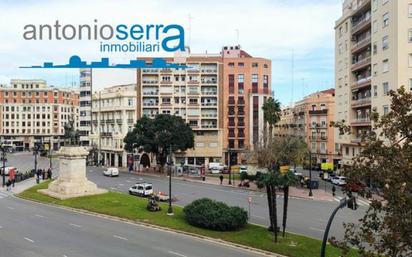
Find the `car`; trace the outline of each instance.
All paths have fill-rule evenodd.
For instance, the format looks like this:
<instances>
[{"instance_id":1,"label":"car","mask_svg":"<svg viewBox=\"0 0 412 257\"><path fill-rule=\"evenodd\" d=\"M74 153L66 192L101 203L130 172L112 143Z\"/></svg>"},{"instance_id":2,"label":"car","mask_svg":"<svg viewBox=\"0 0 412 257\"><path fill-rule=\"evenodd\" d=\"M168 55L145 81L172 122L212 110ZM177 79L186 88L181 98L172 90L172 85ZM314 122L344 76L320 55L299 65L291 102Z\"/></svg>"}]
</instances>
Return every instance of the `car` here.
<instances>
[{"instance_id":1,"label":"car","mask_svg":"<svg viewBox=\"0 0 412 257\"><path fill-rule=\"evenodd\" d=\"M153 194L153 187L152 183L140 182L142 183L137 183L133 186L129 188L129 194L132 195L142 196L144 197L149 196Z\"/></svg>"},{"instance_id":2,"label":"car","mask_svg":"<svg viewBox=\"0 0 412 257\"><path fill-rule=\"evenodd\" d=\"M346 178L342 176L337 176L331 179L332 184L340 186L342 186L346 185Z\"/></svg>"},{"instance_id":3,"label":"car","mask_svg":"<svg viewBox=\"0 0 412 257\"><path fill-rule=\"evenodd\" d=\"M246 165L241 165L239 171L239 173L247 173L248 172L247 167Z\"/></svg>"},{"instance_id":4,"label":"car","mask_svg":"<svg viewBox=\"0 0 412 257\"><path fill-rule=\"evenodd\" d=\"M223 171L217 168L212 168L210 171L211 174L219 174Z\"/></svg>"},{"instance_id":5,"label":"car","mask_svg":"<svg viewBox=\"0 0 412 257\"><path fill-rule=\"evenodd\" d=\"M208 166L208 170L223 170L224 166L217 162L210 162Z\"/></svg>"},{"instance_id":6,"label":"car","mask_svg":"<svg viewBox=\"0 0 412 257\"><path fill-rule=\"evenodd\" d=\"M109 168L103 171L103 175L112 177L115 176L119 176L119 172L118 168L112 167L110 168Z\"/></svg>"}]
</instances>

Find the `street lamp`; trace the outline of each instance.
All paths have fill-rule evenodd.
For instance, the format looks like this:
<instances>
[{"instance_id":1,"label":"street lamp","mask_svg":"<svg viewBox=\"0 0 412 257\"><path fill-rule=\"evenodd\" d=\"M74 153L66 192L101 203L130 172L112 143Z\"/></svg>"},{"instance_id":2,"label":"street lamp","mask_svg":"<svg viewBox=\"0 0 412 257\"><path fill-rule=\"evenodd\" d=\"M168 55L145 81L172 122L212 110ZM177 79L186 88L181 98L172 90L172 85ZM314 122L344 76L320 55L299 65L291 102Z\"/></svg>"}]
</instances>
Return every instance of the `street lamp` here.
<instances>
[{"instance_id":1,"label":"street lamp","mask_svg":"<svg viewBox=\"0 0 412 257\"><path fill-rule=\"evenodd\" d=\"M312 187L312 153L313 152L309 151L309 158L310 156L309 165L309 197L312 197L313 196Z\"/></svg>"},{"instance_id":2,"label":"street lamp","mask_svg":"<svg viewBox=\"0 0 412 257\"><path fill-rule=\"evenodd\" d=\"M168 162L169 166L168 170L169 170L169 204L168 208L167 215L171 216L174 215L172 205L172 181L171 176L172 178L172 172L171 165L173 164L172 157L172 146L170 146L169 155L169 160Z\"/></svg>"},{"instance_id":3,"label":"street lamp","mask_svg":"<svg viewBox=\"0 0 412 257\"><path fill-rule=\"evenodd\" d=\"M231 150L232 149L228 148L228 170L229 180L228 184L231 185L232 185L231 176Z\"/></svg>"},{"instance_id":4,"label":"street lamp","mask_svg":"<svg viewBox=\"0 0 412 257\"><path fill-rule=\"evenodd\" d=\"M49 146L49 167L51 171L52 169L52 147L53 143L52 142L53 136L50 137Z\"/></svg>"},{"instance_id":5,"label":"street lamp","mask_svg":"<svg viewBox=\"0 0 412 257\"><path fill-rule=\"evenodd\" d=\"M2 171L2 186L4 187L6 183L5 178L5 169L6 163L5 165L6 159L6 151L3 141L0 145L0 146L2 153L2 160L3 164Z\"/></svg>"},{"instance_id":6,"label":"street lamp","mask_svg":"<svg viewBox=\"0 0 412 257\"><path fill-rule=\"evenodd\" d=\"M37 156L40 149L39 150L39 145L35 144L33 148L33 154L35 157L34 167L36 178L36 183L39 184L39 177L37 173Z\"/></svg>"}]
</instances>

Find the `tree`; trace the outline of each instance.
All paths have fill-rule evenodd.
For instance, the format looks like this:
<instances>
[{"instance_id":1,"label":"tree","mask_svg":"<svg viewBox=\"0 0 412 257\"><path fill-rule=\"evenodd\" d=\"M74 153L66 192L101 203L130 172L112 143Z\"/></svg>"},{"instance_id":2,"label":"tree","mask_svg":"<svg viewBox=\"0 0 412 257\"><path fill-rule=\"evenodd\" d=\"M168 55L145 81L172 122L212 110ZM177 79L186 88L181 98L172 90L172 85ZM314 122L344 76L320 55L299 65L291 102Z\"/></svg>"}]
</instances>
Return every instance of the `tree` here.
<instances>
[{"instance_id":1,"label":"tree","mask_svg":"<svg viewBox=\"0 0 412 257\"><path fill-rule=\"evenodd\" d=\"M273 229L275 242L277 242L277 236L278 232L277 227L277 212L276 189L281 188L284 193L283 231L283 237L285 234L287 215L289 191L289 187L296 183L295 175L290 171L283 173L280 172L280 166L284 165L301 164L307 153L307 146L301 139L293 137L279 137L275 140L271 140L267 145L257 149L255 152L256 159L259 166L268 168L268 173L261 176L256 181L257 185L261 188L265 187L267 193L271 231Z\"/></svg>"},{"instance_id":2,"label":"tree","mask_svg":"<svg viewBox=\"0 0 412 257\"><path fill-rule=\"evenodd\" d=\"M194 134L188 123L187 125L181 117L163 114L159 114L153 120L145 116L138 120L134 127L133 131L129 132L124 139L125 145L125 150L129 151L133 151L133 149L140 148L147 152L155 154L157 160L160 164L162 169L167 160L167 155L177 151L184 151L194 147Z\"/></svg>"},{"instance_id":3,"label":"tree","mask_svg":"<svg viewBox=\"0 0 412 257\"><path fill-rule=\"evenodd\" d=\"M281 112L280 103L279 101L271 97L269 97L263 105L262 108L264 116L265 125L264 134L264 145L268 144L267 143L267 136L266 129L267 123L269 126L269 140L272 138L273 126L280 121Z\"/></svg>"},{"instance_id":4,"label":"tree","mask_svg":"<svg viewBox=\"0 0 412 257\"><path fill-rule=\"evenodd\" d=\"M347 177L348 183L361 181L366 182L371 181L377 190L366 188L359 193L363 196L375 195L366 213L359 224L349 223L344 225L346 229L344 241L339 245L346 249L350 246L354 246L360 249L361 256L385 256L398 257L411 256L412 250L412 93L406 91L403 87L389 93L391 100L391 107L390 112L382 116L374 111L372 115L372 130L361 135L363 149L359 155L354 157L352 166L344 169L344 173ZM338 128L341 133L351 133L343 121L331 124Z\"/></svg>"}]
</instances>

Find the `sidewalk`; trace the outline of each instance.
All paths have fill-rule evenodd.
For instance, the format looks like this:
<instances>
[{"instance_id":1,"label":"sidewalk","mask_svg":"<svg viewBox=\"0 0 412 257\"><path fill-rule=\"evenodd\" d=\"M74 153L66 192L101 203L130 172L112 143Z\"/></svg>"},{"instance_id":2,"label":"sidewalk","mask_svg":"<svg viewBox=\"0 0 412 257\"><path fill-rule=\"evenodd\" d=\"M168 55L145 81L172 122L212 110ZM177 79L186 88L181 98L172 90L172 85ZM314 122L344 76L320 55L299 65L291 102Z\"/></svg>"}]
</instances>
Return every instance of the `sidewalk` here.
<instances>
[{"instance_id":1,"label":"sidewalk","mask_svg":"<svg viewBox=\"0 0 412 257\"><path fill-rule=\"evenodd\" d=\"M289 194L290 197L304 199L312 200L329 201L334 201L332 194L328 193L323 190L319 189L312 189L313 196L309 198L309 189L304 188L290 187ZM206 176L206 180L204 181L199 177L183 175L184 176L175 176L172 178L184 181L200 183L212 185L220 185L220 180L218 177L214 177ZM239 180L235 180L233 185L228 185L228 179L224 179L222 186L226 187L242 189L246 190L257 191L264 193L266 193L264 189L258 189L255 183L250 183L250 188L242 187L237 187L240 182ZM130 172L133 174L148 176L161 177L166 177L166 173L161 173L157 171L153 171L151 172ZM277 194L283 195L282 190ZM126 170L120 170L123 172L129 172Z\"/></svg>"},{"instance_id":2,"label":"sidewalk","mask_svg":"<svg viewBox=\"0 0 412 257\"><path fill-rule=\"evenodd\" d=\"M12 194L18 194L26 190L27 189L36 185L36 181L35 177L22 181L17 183L15 183L15 187L11 187L11 191L7 191L7 187L1 187L0 185L0 191L4 192L8 192ZM43 181L44 180L40 180L40 183L43 182Z\"/></svg>"}]
</instances>

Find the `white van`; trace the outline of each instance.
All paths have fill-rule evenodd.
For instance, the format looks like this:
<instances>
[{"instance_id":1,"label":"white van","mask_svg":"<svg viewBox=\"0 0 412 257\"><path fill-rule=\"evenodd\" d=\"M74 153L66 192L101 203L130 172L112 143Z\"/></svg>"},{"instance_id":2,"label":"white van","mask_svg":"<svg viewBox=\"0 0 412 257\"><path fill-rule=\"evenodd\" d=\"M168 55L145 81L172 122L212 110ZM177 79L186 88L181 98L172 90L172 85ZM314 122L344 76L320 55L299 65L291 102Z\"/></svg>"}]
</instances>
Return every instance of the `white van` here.
<instances>
[{"instance_id":1,"label":"white van","mask_svg":"<svg viewBox=\"0 0 412 257\"><path fill-rule=\"evenodd\" d=\"M152 183L148 183L142 182L144 183L137 183L133 186L129 188L129 194L134 195L146 197L144 196L151 196L149 195L153 194L153 188Z\"/></svg>"},{"instance_id":2,"label":"white van","mask_svg":"<svg viewBox=\"0 0 412 257\"><path fill-rule=\"evenodd\" d=\"M208 168L209 171L215 170L219 170L219 171L223 170L224 166L217 162L210 162Z\"/></svg>"}]
</instances>

